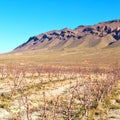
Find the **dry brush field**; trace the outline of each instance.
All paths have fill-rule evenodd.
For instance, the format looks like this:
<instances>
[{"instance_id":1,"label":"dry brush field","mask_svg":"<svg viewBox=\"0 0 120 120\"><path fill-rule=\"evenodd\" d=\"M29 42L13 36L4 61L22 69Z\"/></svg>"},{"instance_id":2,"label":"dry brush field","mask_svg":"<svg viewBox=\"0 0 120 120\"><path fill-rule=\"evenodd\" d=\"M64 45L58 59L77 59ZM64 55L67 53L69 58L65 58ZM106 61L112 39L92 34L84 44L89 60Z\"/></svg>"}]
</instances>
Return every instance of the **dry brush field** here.
<instances>
[{"instance_id":1,"label":"dry brush field","mask_svg":"<svg viewBox=\"0 0 120 120\"><path fill-rule=\"evenodd\" d=\"M103 102L109 94L115 85L119 81L120 71L117 63L107 68L89 68L78 66L64 66L51 65L47 66L43 65L26 66L21 64L12 64L8 66L1 65L0 68L0 119L3 120L92 120L97 119L93 117L93 112L98 107L99 103ZM101 120L101 118L98 119ZM107 117L107 112L106 115Z\"/></svg>"}]
</instances>

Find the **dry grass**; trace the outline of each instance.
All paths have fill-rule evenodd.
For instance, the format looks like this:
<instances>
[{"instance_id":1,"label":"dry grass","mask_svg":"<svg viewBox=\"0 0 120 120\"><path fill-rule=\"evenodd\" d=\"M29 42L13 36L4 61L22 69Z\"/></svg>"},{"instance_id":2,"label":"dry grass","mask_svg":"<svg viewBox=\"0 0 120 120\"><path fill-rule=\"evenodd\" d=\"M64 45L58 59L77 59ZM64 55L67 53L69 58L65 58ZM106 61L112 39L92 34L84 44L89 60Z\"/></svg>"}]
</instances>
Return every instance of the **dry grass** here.
<instances>
[{"instance_id":1,"label":"dry grass","mask_svg":"<svg viewBox=\"0 0 120 120\"><path fill-rule=\"evenodd\" d=\"M78 48L76 49L66 49L62 52L46 53L37 54L37 53L32 54L28 53L22 53L11 55L1 55L0 58L0 112L0 119L13 119L20 120L18 119L31 120L77 120L95 120L99 120L106 119L106 117L110 118L115 117L115 115L109 116L107 114L112 112L108 110L118 110L119 108L118 104L119 104L119 91L118 87L115 87L119 81L120 75L119 53L113 52L120 49L117 48L108 50L100 50L96 51L96 48L89 50L88 49L84 50ZM3 118L2 114L6 114ZM115 100L115 105L110 102L114 103Z\"/></svg>"},{"instance_id":2,"label":"dry grass","mask_svg":"<svg viewBox=\"0 0 120 120\"><path fill-rule=\"evenodd\" d=\"M73 119L87 119L87 117L92 115L88 112L90 111L97 108L98 104L103 101L105 97L109 94L119 77L116 73L120 72L118 67L116 63L117 67L113 68L114 67L110 67L108 71L108 69L88 68L90 69L78 66L71 67L67 66L41 66L34 66L27 68L23 66L20 65L16 66L1 66L1 71L0 76L1 82L1 87L0 94L1 92L0 104L1 108L6 109L10 114L13 118L18 117L15 119L25 119L29 120L32 116L32 119L52 119L57 120L64 119L68 120ZM100 112L96 113L94 114L100 114L98 113ZM35 115L35 113L40 115Z\"/></svg>"}]
</instances>

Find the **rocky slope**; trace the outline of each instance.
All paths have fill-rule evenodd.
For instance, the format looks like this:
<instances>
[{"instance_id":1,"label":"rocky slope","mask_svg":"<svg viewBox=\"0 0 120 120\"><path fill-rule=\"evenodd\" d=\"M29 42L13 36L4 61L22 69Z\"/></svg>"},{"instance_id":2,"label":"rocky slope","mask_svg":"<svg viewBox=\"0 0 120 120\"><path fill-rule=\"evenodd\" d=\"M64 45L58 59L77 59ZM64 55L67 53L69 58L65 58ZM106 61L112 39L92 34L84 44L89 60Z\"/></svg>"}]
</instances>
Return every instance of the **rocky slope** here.
<instances>
[{"instance_id":1,"label":"rocky slope","mask_svg":"<svg viewBox=\"0 0 120 120\"><path fill-rule=\"evenodd\" d=\"M19 46L12 51L16 51L14 52L22 51L35 50L39 49L44 50L62 50L66 48L83 47L95 47L99 48L112 47L120 47L120 20L111 20L113 21L103 22L102 22L98 24L91 26L79 26L73 30L67 28L60 30L56 30L44 33L41 34L36 36L30 37L28 41Z\"/></svg>"}]
</instances>

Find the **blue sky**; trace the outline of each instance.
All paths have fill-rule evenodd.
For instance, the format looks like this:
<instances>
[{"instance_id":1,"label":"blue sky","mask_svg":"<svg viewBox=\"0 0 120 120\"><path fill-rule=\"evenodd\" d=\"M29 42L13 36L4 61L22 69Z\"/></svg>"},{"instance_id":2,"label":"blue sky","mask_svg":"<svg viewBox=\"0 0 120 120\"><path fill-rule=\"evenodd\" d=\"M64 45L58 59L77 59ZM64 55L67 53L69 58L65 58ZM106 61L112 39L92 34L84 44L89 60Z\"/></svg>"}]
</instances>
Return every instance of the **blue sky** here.
<instances>
[{"instance_id":1,"label":"blue sky","mask_svg":"<svg viewBox=\"0 0 120 120\"><path fill-rule=\"evenodd\" d=\"M78 26L81 25L90 25L95 24L99 22L111 20L116 19L120 19L120 0L0 0L0 53L2 53L7 52L12 50L19 45L25 42L32 36L37 35L41 33L46 32L51 30L60 29L67 27L73 29Z\"/></svg>"}]
</instances>

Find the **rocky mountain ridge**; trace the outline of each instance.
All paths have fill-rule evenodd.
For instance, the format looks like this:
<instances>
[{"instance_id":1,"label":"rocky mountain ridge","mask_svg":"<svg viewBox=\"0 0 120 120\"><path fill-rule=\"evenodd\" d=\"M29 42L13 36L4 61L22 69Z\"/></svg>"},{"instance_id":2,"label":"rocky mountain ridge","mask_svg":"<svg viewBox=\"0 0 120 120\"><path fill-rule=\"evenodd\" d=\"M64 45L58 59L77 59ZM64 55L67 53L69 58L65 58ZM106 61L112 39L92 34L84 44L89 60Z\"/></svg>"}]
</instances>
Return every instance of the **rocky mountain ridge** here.
<instances>
[{"instance_id":1,"label":"rocky mountain ridge","mask_svg":"<svg viewBox=\"0 0 120 120\"><path fill-rule=\"evenodd\" d=\"M102 48L107 47L120 47L120 20L111 20L113 21L103 22L102 22L98 24L91 26L79 26L73 30L69 29L71 28L67 28L60 30L55 30L37 35L37 36L30 37L28 41L19 46L12 51L20 51L35 50L39 49L50 50L62 50L65 48L71 48L80 46L81 47L98 47Z\"/></svg>"}]
</instances>

